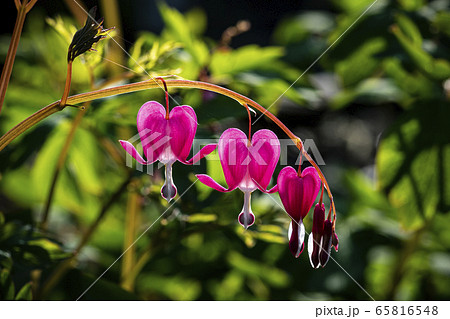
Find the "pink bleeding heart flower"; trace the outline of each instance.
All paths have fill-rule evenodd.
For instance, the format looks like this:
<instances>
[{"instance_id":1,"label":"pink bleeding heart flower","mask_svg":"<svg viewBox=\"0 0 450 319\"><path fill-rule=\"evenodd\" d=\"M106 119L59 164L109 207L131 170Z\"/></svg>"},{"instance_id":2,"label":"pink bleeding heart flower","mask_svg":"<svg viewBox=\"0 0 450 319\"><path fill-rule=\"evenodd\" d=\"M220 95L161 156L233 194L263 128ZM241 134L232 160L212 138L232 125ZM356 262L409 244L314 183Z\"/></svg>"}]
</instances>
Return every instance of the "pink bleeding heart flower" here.
<instances>
[{"instance_id":1,"label":"pink bleeding heart flower","mask_svg":"<svg viewBox=\"0 0 450 319\"><path fill-rule=\"evenodd\" d=\"M165 182L161 190L161 194L168 202L176 195L177 189L173 182L172 173L172 166L174 162L179 161L184 164L191 165L210 153L218 146L215 144L209 144L204 147L191 159L187 160L197 128L197 120L196 115L192 107L185 105L175 107L167 114L166 109L159 103L155 101L149 101L142 105L137 116L137 127L146 160L141 156L130 142L122 140L119 141L124 149L141 164L146 165L159 161L165 165Z\"/></svg>"},{"instance_id":2,"label":"pink bleeding heart flower","mask_svg":"<svg viewBox=\"0 0 450 319\"><path fill-rule=\"evenodd\" d=\"M252 192L258 189L266 193L271 193L276 192L277 187L267 190L269 184L280 155L280 144L278 139L272 131L265 129L257 131L249 141L245 133L238 129L234 128L230 128L223 132L219 139L218 150L220 160L228 188L223 187L207 175L203 174L196 175L203 184L221 192L228 192L238 188L244 193L244 203L243 208L238 218L240 224L247 228L253 224L255 219L251 209L250 200Z\"/></svg>"},{"instance_id":3,"label":"pink bleeding heart flower","mask_svg":"<svg viewBox=\"0 0 450 319\"><path fill-rule=\"evenodd\" d=\"M299 176L296 170L289 166L282 169L278 176L277 182L279 195L286 211L292 220L290 224L288 233L289 243L289 248L292 254L297 258L303 250L304 244L305 229L303 223L303 219L308 213L320 189L321 181L317 171L312 167L306 168Z\"/></svg>"}]
</instances>

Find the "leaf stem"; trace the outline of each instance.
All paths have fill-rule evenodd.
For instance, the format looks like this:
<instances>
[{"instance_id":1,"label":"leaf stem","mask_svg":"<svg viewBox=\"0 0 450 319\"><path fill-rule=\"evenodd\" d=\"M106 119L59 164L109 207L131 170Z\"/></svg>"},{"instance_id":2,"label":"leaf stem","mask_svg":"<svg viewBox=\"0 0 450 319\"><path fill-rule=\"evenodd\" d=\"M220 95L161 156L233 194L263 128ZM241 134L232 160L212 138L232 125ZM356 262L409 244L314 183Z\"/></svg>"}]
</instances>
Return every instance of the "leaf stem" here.
<instances>
[{"instance_id":1,"label":"leaf stem","mask_svg":"<svg viewBox=\"0 0 450 319\"><path fill-rule=\"evenodd\" d=\"M51 204L54 194L54 192L59 175L60 172L65 162L66 158L74 137L77 128L81 122L81 121L85 113L84 111L78 113L72 124L71 128L61 151L59 155L50 186L45 206L44 207L40 228L43 230L47 229L48 218Z\"/></svg>"},{"instance_id":2,"label":"leaf stem","mask_svg":"<svg viewBox=\"0 0 450 319\"><path fill-rule=\"evenodd\" d=\"M72 123L72 125L68 135L59 155L58 159L53 175L49 191L42 215L42 219L39 227L43 230L47 229L48 218L51 204L53 199L54 193L61 169L62 169L73 140L75 133L83 118L86 113L87 109L91 103L91 101L89 101L84 104L83 108L85 111L77 113L77 115ZM69 61L68 66L65 89L62 99L67 100L68 94L70 90L71 77L72 71L72 61ZM90 77L91 89L93 88L94 82L94 77L92 69L88 69Z\"/></svg>"},{"instance_id":3,"label":"leaf stem","mask_svg":"<svg viewBox=\"0 0 450 319\"><path fill-rule=\"evenodd\" d=\"M0 80L0 112L1 112L12 71L18 46L22 32L25 19L27 14L35 4L37 0L33 0L29 3L23 4L18 0L15 0L15 5L17 9L17 16L11 40L2 72Z\"/></svg>"},{"instance_id":4,"label":"leaf stem","mask_svg":"<svg viewBox=\"0 0 450 319\"><path fill-rule=\"evenodd\" d=\"M103 206L100 211L96 219L85 232L79 243L73 252L72 256L60 263L50 276L42 288L39 295L39 299L43 299L53 288L70 268L74 267L76 262L76 258L81 250L89 240L94 232L97 228L102 220L105 216L107 212L114 202L120 199L120 195L124 192L130 181L132 177L132 173L131 170L126 178Z\"/></svg>"},{"instance_id":5,"label":"leaf stem","mask_svg":"<svg viewBox=\"0 0 450 319\"><path fill-rule=\"evenodd\" d=\"M140 206L141 197L137 190L139 186L139 180L132 180L129 185L128 197L125 221L125 234L123 250L128 252L123 257L122 261L121 278L121 285L125 290L132 291L134 290L134 281L126 280L128 275L133 269L136 262L136 247L133 243L136 237L136 227L138 223L139 216L141 205Z\"/></svg>"}]
</instances>

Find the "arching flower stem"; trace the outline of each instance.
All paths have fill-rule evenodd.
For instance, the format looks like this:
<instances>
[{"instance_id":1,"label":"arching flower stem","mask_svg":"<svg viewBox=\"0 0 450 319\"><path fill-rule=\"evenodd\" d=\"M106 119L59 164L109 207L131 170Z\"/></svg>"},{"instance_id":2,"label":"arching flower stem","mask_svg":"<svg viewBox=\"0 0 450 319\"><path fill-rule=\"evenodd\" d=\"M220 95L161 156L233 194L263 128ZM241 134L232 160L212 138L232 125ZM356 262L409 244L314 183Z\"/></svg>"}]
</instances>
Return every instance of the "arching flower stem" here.
<instances>
[{"instance_id":1,"label":"arching flower stem","mask_svg":"<svg viewBox=\"0 0 450 319\"><path fill-rule=\"evenodd\" d=\"M300 157L299 162L298 169L297 173L300 178L302 171L301 164L302 166L302 152L300 152Z\"/></svg>"},{"instance_id":2,"label":"arching flower stem","mask_svg":"<svg viewBox=\"0 0 450 319\"><path fill-rule=\"evenodd\" d=\"M282 129L295 144L305 157L317 171L324 185L331 203L334 220L336 217L335 207L332 194L326 179L319 167L311 157L304 149L302 140L289 130L277 117L255 101L245 96L228 89L210 83L180 79L169 79L164 81L167 87L178 88L192 88L205 90L217 93L231 98L243 105L250 106L260 111ZM67 105L73 105L85 102L122 94L140 91L150 89L161 88L156 79L152 79L144 81L78 94L67 98ZM0 151L18 136L28 129L49 116L61 110L60 105L60 101L56 101L43 108L21 122L11 129L0 138Z\"/></svg>"},{"instance_id":3,"label":"arching flower stem","mask_svg":"<svg viewBox=\"0 0 450 319\"><path fill-rule=\"evenodd\" d=\"M166 114L165 119L168 120L169 118L169 112L170 114L169 105L169 97L167 85L165 80L161 77L158 77L154 79L160 80L163 84L165 93L166 107Z\"/></svg>"},{"instance_id":4,"label":"arching flower stem","mask_svg":"<svg viewBox=\"0 0 450 319\"><path fill-rule=\"evenodd\" d=\"M252 126L251 115L250 109L248 105L249 104L244 103L243 106L247 109L249 125L248 126L248 146L252 145L251 144L251 124Z\"/></svg>"}]
</instances>

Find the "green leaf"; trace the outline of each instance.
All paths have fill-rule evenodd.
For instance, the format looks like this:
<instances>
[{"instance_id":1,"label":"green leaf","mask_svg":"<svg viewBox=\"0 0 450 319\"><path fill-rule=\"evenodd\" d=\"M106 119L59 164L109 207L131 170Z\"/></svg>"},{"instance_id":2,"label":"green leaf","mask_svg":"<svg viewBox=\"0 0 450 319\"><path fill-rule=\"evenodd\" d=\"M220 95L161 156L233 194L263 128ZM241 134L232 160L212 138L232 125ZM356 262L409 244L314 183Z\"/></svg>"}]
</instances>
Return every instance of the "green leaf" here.
<instances>
[{"instance_id":1,"label":"green leaf","mask_svg":"<svg viewBox=\"0 0 450 319\"><path fill-rule=\"evenodd\" d=\"M392 128L381 141L376 161L379 182L379 186L388 196L390 202L398 211L398 217L404 229L413 230L420 228L437 213L445 213L450 211L450 189L449 185L450 177L450 130L447 122L450 117L450 110L444 101L431 100L423 104L417 104L401 119Z\"/></svg>"},{"instance_id":2,"label":"green leaf","mask_svg":"<svg viewBox=\"0 0 450 319\"><path fill-rule=\"evenodd\" d=\"M425 3L425 1L423 0L398 0L398 1L403 8L408 11L415 11L423 7Z\"/></svg>"},{"instance_id":3,"label":"green leaf","mask_svg":"<svg viewBox=\"0 0 450 319\"><path fill-rule=\"evenodd\" d=\"M62 121L53 131L36 157L35 163L31 171L31 187L33 187L33 193L35 197L43 201L47 197L52 177L62 148L67 138L68 133L72 124L67 121ZM82 211L82 195L78 192L76 183L73 176L65 165L60 173L58 184L59 186L55 191L55 201L62 205L69 210ZM18 194L30 192L27 190L23 190Z\"/></svg>"},{"instance_id":4,"label":"green leaf","mask_svg":"<svg viewBox=\"0 0 450 319\"><path fill-rule=\"evenodd\" d=\"M372 182L360 172L357 170L350 170L346 172L344 178L346 187L351 194L354 200L350 201L353 203L356 199L356 206L360 207L362 205L384 211L385 212L390 212L392 209L385 196L376 190Z\"/></svg>"},{"instance_id":5,"label":"green leaf","mask_svg":"<svg viewBox=\"0 0 450 319\"><path fill-rule=\"evenodd\" d=\"M32 285L31 283L27 283L20 289L15 298L16 301L31 301L33 296L32 295Z\"/></svg>"},{"instance_id":6,"label":"green leaf","mask_svg":"<svg viewBox=\"0 0 450 319\"><path fill-rule=\"evenodd\" d=\"M396 25L391 27L391 31L395 36L406 52L414 62L416 66L433 79L440 80L444 80L450 77L450 63L442 59L435 59L419 45L413 42L405 33L406 31L402 29L402 26Z\"/></svg>"},{"instance_id":7,"label":"green leaf","mask_svg":"<svg viewBox=\"0 0 450 319\"><path fill-rule=\"evenodd\" d=\"M211 62L210 67L212 76L219 78L226 78L231 75L250 70L264 69L266 66L275 61L284 55L283 48L279 47L265 47L263 48L256 45L248 45L232 51L215 51L211 58Z\"/></svg>"},{"instance_id":8,"label":"green leaf","mask_svg":"<svg viewBox=\"0 0 450 319\"><path fill-rule=\"evenodd\" d=\"M187 216L186 221L190 223L204 223L213 222L217 220L217 215L213 214L193 214Z\"/></svg>"},{"instance_id":9,"label":"green leaf","mask_svg":"<svg viewBox=\"0 0 450 319\"><path fill-rule=\"evenodd\" d=\"M274 37L277 43L284 45L300 42L310 34L319 35L323 35L329 32L334 25L333 16L327 12L313 11L302 13L294 17L288 18L282 21L276 28L274 32Z\"/></svg>"},{"instance_id":10,"label":"green leaf","mask_svg":"<svg viewBox=\"0 0 450 319\"><path fill-rule=\"evenodd\" d=\"M103 187L99 174L101 161L101 155L99 151L99 147L94 136L89 132L81 128L78 128L71 146L69 153L67 164L75 172L77 183L80 185L81 189L96 195L101 194Z\"/></svg>"},{"instance_id":11,"label":"green leaf","mask_svg":"<svg viewBox=\"0 0 450 319\"><path fill-rule=\"evenodd\" d=\"M46 238L38 238L40 239L35 239L28 241L28 244L37 247L44 249L52 261L53 260L60 260L64 258L67 258L71 256L71 253L63 251L62 247L58 244L57 243Z\"/></svg>"},{"instance_id":12,"label":"green leaf","mask_svg":"<svg viewBox=\"0 0 450 319\"><path fill-rule=\"evenodd\" d=\"M433 23L432 23L434 28L435 27L439 32L443 32L444 33L448 36L450 36L450 12L448 11L441 11L443 12L438 12L434 18Z\"/></svg>"},{"instance_id":13,"label":"green leaf","mask_svg":"<svg viewBox=\"0 0 450 319\"><path fill-rule=\"evenodd\" d=\"M285 287L289 284L288 276L285 272L275 267L272 267L247 258L243 256L236 252L231 252L228 256L228 262L236 269L250 277L257 277L271 285L271 286L279 288Z\"/></svg>"},{"instance_id":14,"label":"green leaf","mask_svg":"<svg viewBox=\"0 0 450 319\"><path fill-rule=\"evenodd\" d=\"M395 19L400 28L404 31L406 36L410 39L413 44L414 45L419 47L422 46L422 37L419 29L418 28L411 19L410 19L405 15L400 13L396 15Z\"/></svg>"},{"instance_id":15,"label":"green leaf","mask_svg":"<svg viewBox=\"0 0 450 319\"><path fill-rule=\"evenodd\" d=\"M185 13L185 18L190 30L195 34L198 35L202 35L205 31L207 27L207 17L205 13L202 9L198 8L194 8Z\"/></svg>"},{"instance_id":16,"label":"green leaf","mask_svg":"<svg viewBox=\"0 0 450 319\"><path fill-rule=\"evenodd\" d=\"M371 76L379 66L379 59L374 56L385 49L387 44L385 39L381 38L375 38L365 42L360 46L353 53L349 54L347 58L343 59L336 63L336 72L342 79L345 87L351 86Z\"/></svg>"},{"instance_id":17,"label":"green leaf","mask_svg":"<svg viewBox=\"0 0 450 319\"><path fill-rule=\"evenodd\" d=\"M228 272L224 278L220 283L213 285L212 290L216 300L236 300L236 294L237 296L241 290L242 292L242 287L244 283L244 278L242 274L238 271L233 270Z\"/></svg>"},{"instance_id":18,"label":"green leaf","mask_svg":"<svg viewBox=\"0 0 450 319\"><path fill-rule=\"evenodd\" d=\"M14 298L15 291L14 284L11 277L9 270L5 269L2 269L0 273L0 300L13 300Z\"/></svg>"},{"instance_id":19,"label":"green leaf","mask_svg":"<svg viewBox=\"0 0 450 319\"><path fill-rule=\"evenodd\" d=\"M209 52L208 48L204 42L196 39L194 32L190 28L187 18L175 9L171 8L165 4L161 3L158 6L166 28L164 31L163 39L180 42L193 59L194 64L198 68L204 65L209 58Z\"/></svg>"},{"instance_id":20,"label":"green leaf","mask_svg":"<svg viewBox=\"0 0 450 319\"><path fill-rule=\"evenodd\" d=\"M416 73L410 73L406 71L399 60L395 58L386 58L383 63L385 72L394 80L396 85L401 88L403 92L408 94L412 96L418 96L424 99L428 99L439 93L436 91L441 88L436 88L434 82L416 70ZM404 101L407 103L400 103L400 105L404 107L408 106L408 101Z\"/></svg>"},{"instance_id":21,"label":"green leaf","mask_svg":"<svg viewBox=\"0 0 450 319\"><path fill-rule=\"evenodd\" d=\"M361 12L371 4L373 3L373 0L362 0L358 1L350 0L333 0L332 3L340 9L344 11L348 14L354 14L359 13Z\"/></svg>"},{"instance_id":22,"label":"green leaf","mask_svg":"<svg viewBox=\"0 0 450 319\"><path fill-rule=\"evenodd\" d=\"M150 291L157 292L173 300L195 300L199 295L201 291L201 286L199 282L195 280L190 279L179 276L167 277L156 274L142 274L138 277L137 286L137 290L144 292L148 292Z\"/></svg>"},{"instance_id":23,"label":"green leaf","mask_svg":"<svg viewBox=\"0 0 450 319\"><path fill-rule=\"evenodd\" d=\"M370 293L377 299L383 299L387 297L387 293L392 289L392 282L395 265L398 255L391 247L376 247L371 250L369 254L369 264L365 270L366 274L365 275Z\"/></svg>"},{"instance_id":24,"label":"green leaf","mask_svg":"<svg viewBox=\"0 0 450 319\"><path fill-rule=\"evenodd\" d=\"M300 105L304 105L305 103L304 99L300 93L287 82L281 79L271 79L273 80L268 80L255 87L255 91L257 92L258 96L258 102L262 105L264 105L268 107L273 105L276 101L278 104L282 100L280 97L288 98L296 104ZM271 112L274 113L275 109L271 109Z\"/></svg>"}]
</instances>

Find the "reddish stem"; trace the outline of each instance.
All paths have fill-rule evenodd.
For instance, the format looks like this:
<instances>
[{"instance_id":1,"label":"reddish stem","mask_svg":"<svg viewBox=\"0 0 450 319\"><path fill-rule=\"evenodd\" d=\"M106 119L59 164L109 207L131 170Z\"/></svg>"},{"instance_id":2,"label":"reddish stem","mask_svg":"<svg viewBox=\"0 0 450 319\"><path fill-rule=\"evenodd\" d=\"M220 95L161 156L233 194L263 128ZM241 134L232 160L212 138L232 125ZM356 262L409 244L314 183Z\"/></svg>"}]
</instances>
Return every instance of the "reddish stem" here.
<instances>
[{"instance_id":1,"label":"reddish stem","mask_svg":"<svg viewBox=\"0 0 450 319\"><path fill-rule=\"evenodd\" d=\"M25 20L26 15L28 11L27 10L24 5L19 4L15 2L18 11L15 25L9 48L7 54L0 80L0 112L1 112L5 97L11 74L19 42Z\"/></svg>"},{"instance_id":2,"label":"reddish stem","mask_svg":"<svg viewBox=\"0 0 450 319\"><path fill-rule=\"evenodd\" d=\"M163 84L165 92L166 106L166 120L170 119L169 118L169 97L167 85L164 79L160 77L156 78L157 79L161 80Z\"/></svg>"},{"instance_id":3,"label":"reddish stem","mask_svg":"<svg viewBox=\"0 0 450 319\"><path fill-rule=\"evenodd\" d=\"M321 196L319 202L319 206L321 206L323 201L324 186L322 182L321 192Z\"/></svg>"},{"instance_id":4,"label":"reddish stem","mask_svg":"<svg viewBox=\"0 0 450 319\"><path fill-rule=\"evenodd\" d=\"M71 84L72 74L72 62L70 59L68 62L67 68L67 72L65 85L64 90L62 97L60 101L60 107L63 108L66 106L68 96L69 96Z\"/></svg>"},{"instance_id":5,"label":"reddish stem","mask_svg":"<svg viewBox=\"0 0 450 319\"><path fill-rule=\"evenodd\" d=\"M300 159L298 167L298 176L301 177L302 171L302 167L301 169L302 165L302 152L300 152Z\"/></svg>"},{"instance_id":6,"label":"reddish stem","mask_svg":"<svg viewBox=\"0 0 450 319\"><path fill-rule=\"evenodd\" d=\"M248 133L248 143L250 147L251 144L251 127L252 123L251 118L251 114L248 104L244 103L244 107L246 107L248 115L249 124Z\"/></svg>"}]
</instances>

